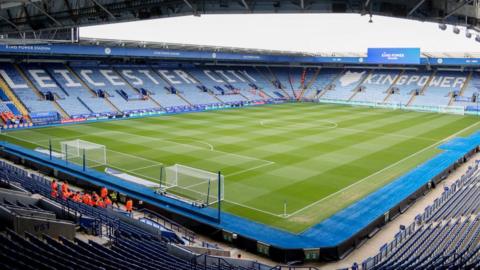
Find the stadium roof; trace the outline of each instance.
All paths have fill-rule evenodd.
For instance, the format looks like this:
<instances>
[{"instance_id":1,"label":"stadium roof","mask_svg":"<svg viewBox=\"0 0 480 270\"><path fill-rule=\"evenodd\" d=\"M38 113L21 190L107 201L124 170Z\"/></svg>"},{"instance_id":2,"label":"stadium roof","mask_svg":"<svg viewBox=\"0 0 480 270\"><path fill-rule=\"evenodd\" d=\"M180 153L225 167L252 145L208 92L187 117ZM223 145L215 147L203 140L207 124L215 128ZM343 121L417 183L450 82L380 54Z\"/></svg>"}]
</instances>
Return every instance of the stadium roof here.
<instances>
[{"instance_id":1,"label":"stadium roof","mask_svg":"<svg viewBox=\"0 0 480 270\"><path fill-rule=\"evenodd\" d=\"M8 33L14 35L19 32L25 32L67 29L74 27L168 17L176 16L210 14L278 13L349 13L374 14L427 21L442 22L469 26L476 29L479 25L479 0L317 0L278 0L274 1L258 0L146 0L8 0L1 0L0 5L0 33L4 35Z\"/></svg>"}]
</instances>

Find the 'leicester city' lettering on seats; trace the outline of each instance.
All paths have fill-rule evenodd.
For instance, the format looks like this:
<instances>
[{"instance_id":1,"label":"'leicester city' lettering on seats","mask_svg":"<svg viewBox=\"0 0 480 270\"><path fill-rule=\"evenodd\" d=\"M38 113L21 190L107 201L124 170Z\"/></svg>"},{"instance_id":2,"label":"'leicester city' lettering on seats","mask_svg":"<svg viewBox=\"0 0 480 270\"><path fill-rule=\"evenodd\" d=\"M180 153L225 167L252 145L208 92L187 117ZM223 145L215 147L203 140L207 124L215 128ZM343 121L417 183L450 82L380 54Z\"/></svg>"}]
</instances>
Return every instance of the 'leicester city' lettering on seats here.
<instances>
[{"instance_id":1,"label":"'leicester city' lettering on seats","mask_svg":"<svg viewBox=\"0 0 480 270\"><path fill-rule=\"evenodd\" d=\"M161 76L170 84L174 87L177 93L193 104L208 105L216 104L220 104L222 102L209 92L205 92L202 88L202 84L195 80L193 76L197 75L197 69L193 68L186 68L184 69L159 69L158 71ZM193 73L192 75L189 73Z\"/></svg>"},{"instance_id":2,"label":"'leicester city' lettering on seats","mask_svg":"<svg viewBox=\"0 0 480 270\"><path fill-rule=\"evenodd\" d=\"M93 68L93 67L84 68L80 67L75 69L94 92L96 92L98 96L107 99L117 109L123 112L133 112L149 110L160 110L161 108L145 96L133 85L133 81L136 83L141 83L139 78L128 78L133 76L127 70L127 74L123 78L121 73L118 73L115 69L108 67ZM127 78L132 81L131 85L127 85Z\"/></svg>"},{"instance_id":3,"label":"'leicester city' lettering on seats","mask_svg":"<svg viewBox=\"0 0 480 270\"><path fill-rule=\"evenodd\" d=\"M31 113L42 112L58 112L54 105L49 101L44 99L40 94L35 92L34 89L30 88L27 82L21 74L19 70L16 69L14 65L9 63L5 63L0 66L0 74L4 80L25 106L27 110Z\"/></svg>"},{"instance_id":4,"label":"'leicester city' lettering on seats","mask_svg":"<svg viewBox=\"0 0 480 270\"><path fill-rule=\"evenodd\" d=\"M135 66L121 66L115 67L127 82L149 96L149 98L153 100L164 108L168 110L179 107L187 106L188 104L178 96L170 91L170 84L160 77L160 75L149 67L142 65Z\"/></svg>"}]
</instances>

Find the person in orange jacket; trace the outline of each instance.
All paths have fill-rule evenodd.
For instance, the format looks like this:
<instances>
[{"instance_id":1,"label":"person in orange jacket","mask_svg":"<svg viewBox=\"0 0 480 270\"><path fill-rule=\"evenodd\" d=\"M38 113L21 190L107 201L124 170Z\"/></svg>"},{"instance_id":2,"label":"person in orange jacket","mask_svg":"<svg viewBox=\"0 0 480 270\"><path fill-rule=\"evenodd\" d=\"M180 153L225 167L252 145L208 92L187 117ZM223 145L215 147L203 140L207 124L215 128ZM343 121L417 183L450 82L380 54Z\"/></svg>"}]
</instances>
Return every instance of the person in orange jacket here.
<instances>
[{"instance_id":1,"label":"person in orange jacket","mask_svg":"<svg viewBox=\"0 0 480 270\"><path fill-rule=\"evenodd\" d=\"M65 201L69 196L70 198L70 192L69 188L68 183L67 181L64 181L61 187L62 195L62 197Z\"/></svg>"},{"instance_id":2,"label":"person in orange jacket","mask_svg":"<svg viewBox=\"0 0 480 270\"><path fill-rule=\"evenodd\" d=\"M83 196L83 203L87 205L91 205L92 199L90 195L91 194L85 193Z\"/></svg>"},{"instance_id":3,"label":"person in orange jacket","mask_svg":"<svg viewBox=\"0 0 480 270\"><path fill-rule=\"evenodd\" d=\"M105 208L106 207L108 208L112 206L112 202L108 196L104 199Z\"/></svg>"},{"instance_id":4,"label":"person in orange jacket","mask_svg":"<svg viewBox=\"0 0 480 270\"><path fill-rule=\"evenodd\" d=\"M126 203L125 204L125 210L130 213L132 213L133 209L133 201L131 199L127 199Z\"/></svg>"},{"instance_id":5,"label":"person in orange jacket","mask_svg":"<svg viewBox=\"0 0 480 270\"><path fill-rule=\"evenodd\" d=\"M77 192L73 194L72 199L73 201L78 203L81 202L82 202L82 200L81 195L79 191L77 191Z\"/></svg>"},{"instance_id":6,"label":"person in orange jacket","mask_svg":"<svg viewBox=\"0 0 480 270\"><path fill-rule=\"evenodd\" d=\"M102 186L100 193L100 197L105 200L106 196L107 198L108 193L108 189L104 186L103 188Z\"/></svg>"},{"instance_id":7,"label":"person in orange jacket","mask_svg":"<svg viewBox=\"0 0 480 270\"><path fill-rule=\"evenodd\" d=\"M54 178L53 181L51 183L51 197L52 197L56 198L58 195L58 184L56 180Z\"/></svg>"},{"instance_id":8,"label":"person in orange jacket","mask_svg":"<svg viewBox=\"0 0 480 270\"><path fill-rule=\"evenodd\" d=\"M95 203L95 207L101 208L105 208L105 205L102 199L100 197Z\"/></svg>"}]
</instances>

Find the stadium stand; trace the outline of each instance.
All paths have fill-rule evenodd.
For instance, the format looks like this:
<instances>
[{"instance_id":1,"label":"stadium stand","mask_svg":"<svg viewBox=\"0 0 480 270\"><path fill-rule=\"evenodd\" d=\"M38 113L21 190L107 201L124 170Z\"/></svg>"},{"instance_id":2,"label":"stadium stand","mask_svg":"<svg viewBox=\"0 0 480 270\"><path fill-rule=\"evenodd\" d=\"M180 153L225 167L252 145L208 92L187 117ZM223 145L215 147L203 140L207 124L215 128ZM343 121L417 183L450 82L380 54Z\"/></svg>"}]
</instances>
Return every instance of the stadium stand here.
<instances>
[{"instance_id":1,"label":"stadium stand","mask_svg":"<svg viewBox=\"0 0 480 270\"><path fill-rule=\"evenodd\" d=\"M13 92L25 106L30 113L41 112L47 112L52 111L57 112L56 107L39 92L32 88L31 84L27 82L27 78L15 64L5 63L0 64L0 74L9 87ZM5 91L6 89L2 89Z\"/></svg>"},{"instance_id":2,"label":"stadium stand","mask_svg":"<svg viewBox=\"0 0 480 270\"><path fill-rule=\"evenodd\" d=\"M401 74L392 87L392 91L390 95L385 99L385 103L398 104L409 105L413 99L414 100L415 96L421 94L423 89L430 79L432 74L428 72L405 71L403 74Z\"/></svg>"},{"instance_id":3,"label":"stadium stand","mask_svg":"<svg viewBox=\"0 0 480 270\"><path fill-rule=\"evenodd\" d=\"M459 93L463 86L465 82L467 77L467 73L455 72L457 73L449 72L436 72L431 78L428 83L424 89L416 98L412 103L412 105L430 106L447 106L454 95Z\"/></svg>"},{"instance_id":4,"label":"stadium stand","mask_svg":"<svg viewBox=\"0 0 480 270\"><path fill-rule=\"evenodd\" d=\"M154 65L126 63L109 64L98 61L72 61L67 63L39 61L19 64L5 63L0 64L1 89L0 94L1 101L0 110L5 113L11 112L15 117L2 117L4 124L19 123L18 118L25 122L31 117L36 124L45 123L46 119L71 119L110 116L120 114L171 112L199 110L215 107L242 105L247 102L254 103L272 102L276 100L318 100L322 102L334 102L358 104L379 104L386 106L420 109L430 108L434 111L463 110L472 112L479 111L477 99L480 85L478 72L442 71L418 71L410 70L306 68L295 68L260 66L202 66L191 64Z\"/></svg>"},{"instance_id":5,"label":"stadium stand","mask_svg":"<svg viewBox=\"0 0 480 270\"><path fill-rule=\"evenodd\" d=\"M246 71L242 69L238 69L238 67L215 67L215 71L219 74L223 81L232 86L233 88L231 92L237 91L239 95L243 95L244 99L239 99L242 101L246 100L257 101L261 101L267 98L263 96L254 88L248 78Z\"/></svg>"},{"instance_id":6,"label":"stadium stand","mask_svg":"<svg viewBox=\"0 0 480 270\"><path fill-rule=\"evenodd\" d=\"M123 65L121 66L117 66L116 68L126 81L141 93L143 91L144 96L148 96L153 102L166 109L178 107L183 107L188 105L188 103L177 95L169 90L171 86L166 82L154 71L149 66L143 65Z\"/></svg>"},{"instance_id":7,"label":"stadium stand","mask_svg":"<svg viewBox=\"0 0 480 270\"><path fill-rule=\"evenodd\" d=\"M321 68L317 76L311 83L303 93L303 97L309 99L316 97L321 97L328 89L329 91L328 87L333 85L333 81L340 75L341 70L331 69L327 69Z\"/></svg>"},{"instance_id":8,"label":"stadium stand","mask_svg":"<svg viewBox=\"0 0 480 270\"><path fill-rule=\"evenodd\" d=\"M195 75L199 76L201 71L193 67L187 67L182 69L178 69L164 68L160 67L155 69L164 80L171 85L172 89L181 97L182 97L191 105L211 105L223 103L210 91L214 90L206 91L201 88L202 84L195 77Z\"/></svg>"},{"instance_id":9,"label":"stadium stand","mask_svg":"<svg viewBox=\"0 0 480 270\"><path fill-rule=\"evenodd\" d=\"M43 177L6 162L0 160L0 183L4 186L12 185L30 192L40 194L57 204L61 205L60 212L70 214L77 218L78 225L84 230L98 236L106 236L110 241L105 245L91 239L86 242L71 234L52 234L47 232L32 234L31 232L13 231L8 226L0 228L0 266L4 269L137 269L206 270L247 270L278 269L252 261L233 259L227 260L220 257L194 254L184 249L175 248L172 244L180 244L184 241L172 231L150 219L145 217L139 220L134 219L123 214L121 210L97 208L83 204L50 196L50 181ZM53 212L44 211L32 204L27 204L17 201L13 203L4 199L0 205L0 209L7 208L23 212L29 211L30 218L33 210L37 216L51 218L55 216ZM4 193L0 188L0 197L4 195L12 197L11 193ZM73 223L68 223L70 229L74 228ZM146 210L150 215L155 213Z\"/></svg>"},{"instance_id":10,"label":"stadium stand","mask_svg":"<svg viewBox=\"0 0 480 270\"><path fill-rule=\"evenodd\" d=\"M445 189L441 196L435 200L433 204L427 207L423 213L416 216L415 221L407 227L402 226L393 241L381 247L379 254L362 262L362 269L467 269L478 269L480 265L480 219L478 215L480 211L480 175L477 161L475 167L470 167L466 174Z\"/></svg>"},{"instance_id":11,"label":"stadium stand","mask_svg":"<svg viewBox=\"0 0 480 270\"><path fill-rule=\"evenodd\" d=\"M357 93L360 88L363 81L368 75L369 71L363 70L345 70L342 75L341 75L331 84L331 88L321 97L325 99L343 100L347 100L347 101L351 100L353 96Z\"/></svg>"},{"instance_id":12,"label":"stadium stand","mask_svg":"<svg viewBox=\"0 0 480 270\"><path fill-rule=\"evenodd\" d=\"M352 101L377 102L383 102L388 95L388 91L395 82L399 75L399 71L374 71L369 74L365 80L359 88L360 91L352 98Z\"/></svg>"}]
</instances>

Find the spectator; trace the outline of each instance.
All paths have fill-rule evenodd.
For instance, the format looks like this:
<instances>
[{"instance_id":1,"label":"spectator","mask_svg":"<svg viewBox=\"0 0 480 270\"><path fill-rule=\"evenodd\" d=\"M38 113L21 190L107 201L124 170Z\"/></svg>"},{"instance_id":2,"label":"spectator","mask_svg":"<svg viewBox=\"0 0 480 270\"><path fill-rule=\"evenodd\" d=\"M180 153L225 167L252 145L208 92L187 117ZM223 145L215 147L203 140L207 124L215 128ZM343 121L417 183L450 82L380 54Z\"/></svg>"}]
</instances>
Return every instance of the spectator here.
<instances>
[{"instance_id":1,"label":"spectator","mask_svg":"<svg viewBox=\"0 0 480 270\"><path fill-rule=\"evenodd\" d=\"M105 205L102 199L100 197L95 203L95 207L101 208L105 208Z\"/></svg>"},{"instance_id":2,"label":"spectator","mask_svg":"<svg viewBox=\"0 0 480 270\"><path fill-rule=\"evenodd\" d=\"M108 193L108 190L105 186L101 188L100 195L101 198L104 199L107 197Z\"/></svg>"},{"instance_id":3,"label":"spectator","mask_svg":"<svg viewBox=\"0 0 480 270\"><path fill-rule=\"evenodd\" d=\"M118 199L118 193L116 191L112 191L110 194L111 202L112 200L112 205L115 204L117 208L119 208Z\"/></svg>"},{"instance_id":4,"label":"spectator","mask_svg":"<svg viewBox=\"0 0 480 270\"><path fill-rule=\"evenodd\" d=\"M90 195L91 194L85 193L83 196L83 203L87 205L92 205L92 199Z\"/></svg>"},{"instance_id":5,"label":"spectator","mask_svg":"<svg viewBox=\"0 0 480 270\"><path fill-rule=\"evenodd\" d=\"M70 198L70 193L68 183L67 181L64 181L61 187L62 195L63 200L66 200L69 196Z\"/></svg>"},{"instance_id":6,"label":"spectator","mask_svg":"<svg viewBox=\"0 0 480 270\"><path fill-rule=\"evenodd\" d=\"M132 213L133 209L133 201L131 199L127 199L125 206L125 210L130 213Z\"/></svg>"},{"instance_id":7,"label":"spectator","mask_svg":"<svg viewBox=\"0 0 480 270\"><path fill-rule=\"evenodd\" d=\"M93 190L92 199L95 203L99 198L98 194L94 191Z\"/></svg>"},{"instance_id":8,"label":"spectator","mask_svg":"<svg viewBox=\"0 0 480 270\"><path fill-rule=\"evenodd\" d=\"M80 191L77 191L74 195L73 193L72 199L73 201L78 203L82 202L82 200L81 196Z\"/></svg>"},{"instance_id":9,"label":"spectator","mask_svg":"<svg viewBox=\"0 0 480 270\"><path fill-rule=\"evenodd\" d=\"M110 208L112 206L112 202L108 196L107 196L104 201L105 207Z\"/></svg>"},{"instance_id":10,"label":"spectator","mask_svg":"<svg viewBox=\"0 0 480 270\"><path fill-rule=\"evenodd\" d=\"M54 178L53 181L51 183L51 197L56 198L58 195L58 185L56 180Z\"/></svg>"}]
</instances>

